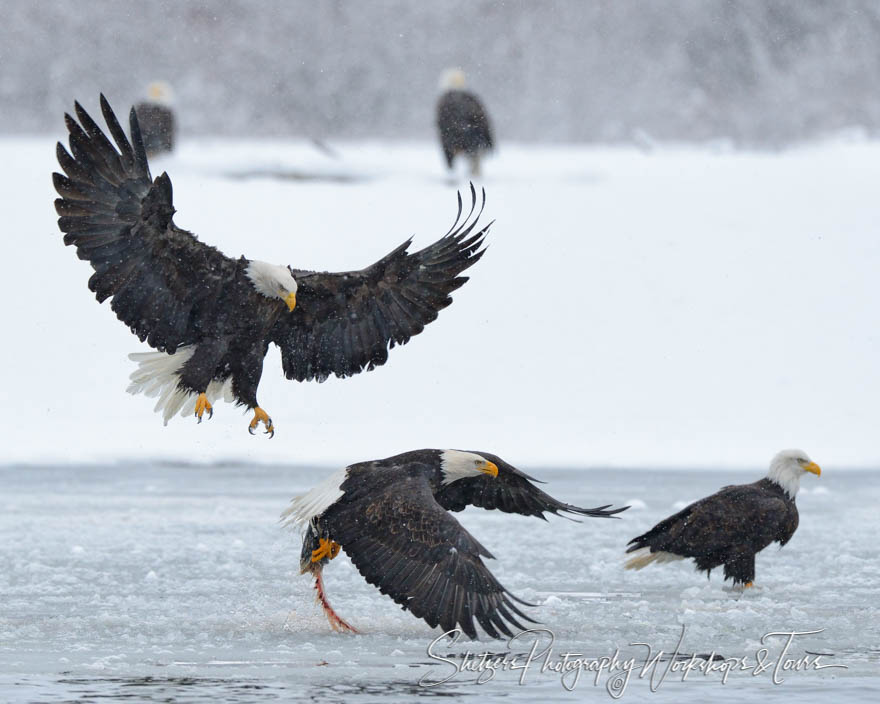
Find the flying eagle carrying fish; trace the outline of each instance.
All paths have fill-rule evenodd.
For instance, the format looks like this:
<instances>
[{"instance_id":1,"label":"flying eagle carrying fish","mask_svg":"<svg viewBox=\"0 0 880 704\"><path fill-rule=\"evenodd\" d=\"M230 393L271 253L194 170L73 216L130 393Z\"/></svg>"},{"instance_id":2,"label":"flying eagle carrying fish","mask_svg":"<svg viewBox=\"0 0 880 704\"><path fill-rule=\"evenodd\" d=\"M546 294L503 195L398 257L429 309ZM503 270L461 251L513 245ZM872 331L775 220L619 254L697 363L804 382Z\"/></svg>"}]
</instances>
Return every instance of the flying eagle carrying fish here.
<instances>
[{"instance_id":1,"label":"flying eagle carrying fish","mask_svg":"<svg viewBox=\"0 0 880 704\"><path fill-rule=\"evenodd\" d=\"M483 239L492 223L476 231L486 197L477 212L477 194L471 184L471 210L463 220L460 193L456 220L448 233L425 249L409 254L410 239L364 270L336 273L307 271L245 258L232 259L173 223L172 183L165 172L153 181L135 111L130 111L130 142L104 95L100 97L101 110L115 146L79 103L74 104L77 120L66 113L70 152L59 142L56 155L65 174L53 173L54 186L61 197L54 201L66 245L75 245L80 259L88 260L95 271L88 282L99 303L111 298L111 308L139 339L159 351L130 355L139 364L128 391L158 397L157 407L166 422L177 413L211 417L218 397L253 410L250 433L263 422L266 433L275 434L272 420L256 399L264 358L270 342L280 347L284 374L290 379L323 381L332 374L344 378L386 363L389 348L407 343L452 302L450 294L468 280L460 274L481 258Z\"/></svg>"},{"instance_id":2,"label":"flying eagle carrying fish","mask_svg":"<svg viewBox=\"0 0 880 704\"><path fill-rule=\"evenodd\" d=\"M493 555L450 514L472 506L545 519L545 513L608 518L627 509L605 505L586 509L556 500L533 484L538 481L493 454L480 451L421 449L379 460L357 463L337 472L305 494L294 499L282 516L285 525L304 528L300 563L301 573L313 575L317 599L334 630L356 632L354 628L338 616L327 600L322 577L323 567L343 550L366 581L432 627L440 626L447 632L459 627L470 638L478 637L475 622L491 637L512 636L511 626L524 630L520 620L534 622L515 603L529 605L506 590L482 562Z\"/></svg>"}]
</instances>

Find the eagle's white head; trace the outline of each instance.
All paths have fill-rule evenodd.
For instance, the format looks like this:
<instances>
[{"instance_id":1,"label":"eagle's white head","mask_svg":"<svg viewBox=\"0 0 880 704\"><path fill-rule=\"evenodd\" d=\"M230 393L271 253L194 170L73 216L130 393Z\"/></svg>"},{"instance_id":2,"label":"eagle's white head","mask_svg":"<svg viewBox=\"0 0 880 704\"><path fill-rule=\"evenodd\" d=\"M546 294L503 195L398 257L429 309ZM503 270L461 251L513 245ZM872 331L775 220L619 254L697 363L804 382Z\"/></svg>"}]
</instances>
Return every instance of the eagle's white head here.
<instances>
[{"instance_id":1,"label":"eagle's white head","mask_svg":"<svg viewBox=\"0 0 880 704\"><path fill-rule=\"evenodd\" d=\"M781 486L791 498L795 497L798 491L801 477L808 472L818 476L822 473L819 465L812 461L803 450L793 449L780 451L772 460L766 477Z\"/></svg>"},{"instance_id":2,"label":"eagle's white head","mask_svg":"<svg viewBox=\"0 0 880 704\"><path fill-rule=\"evenodd\" d=\"M284 301L291 312L296 307L296 294L298 286L288 267L251 259L245 272L256 290L261 294L269 298L276 298Z\"/></svg>"},{"instance_id":3,"label":"eagle's white head","mask_svg":"<svg viewBox=\"0 0 880 704\"><path fill-rule=\"evenodd\" d=\"M475 453L456 450L442 450L441 455L441 461L442 483L445 485L461 479L483 475L488 475L494 477L498 477L498 468L496 464Z\"/></svg>"},{"instance_id":4,"label":"eagle's white head","mask_svg":"<svg viewBox=\"0 0 880 704\"><path fill-rule=\"evenodd\" d=\"M466 80L465 73L459 68L450 68L443 71L440 78L439 87L441 91L456 90L461 90L465 88L466 84Z\"/></svg>"},{"instance_id":5,"label":"eagle's white head","mask_svg":"<svg viewBox=\"0 0 880 704\"><path fill-rule=\"evenodd\" d=\"M169 84L163 81L154 81L149 84L147 88L147 96L150 101L167 107L170 107L173 102L173 92Z\"/></svg>"}]
</instances>

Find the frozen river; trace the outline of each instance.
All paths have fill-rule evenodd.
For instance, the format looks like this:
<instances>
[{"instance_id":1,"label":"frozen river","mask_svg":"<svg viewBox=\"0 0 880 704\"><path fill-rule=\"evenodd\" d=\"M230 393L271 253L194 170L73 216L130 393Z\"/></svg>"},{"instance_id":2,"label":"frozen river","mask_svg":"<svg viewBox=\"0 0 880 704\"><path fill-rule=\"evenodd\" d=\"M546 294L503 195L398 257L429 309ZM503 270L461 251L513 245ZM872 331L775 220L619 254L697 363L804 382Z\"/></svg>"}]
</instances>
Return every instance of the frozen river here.
<instances>
[{"instance_id":1,"label":"frozen river","mask_svg":"<svg viewBox=\"0 0 880 704\"><path fill-rule=\"evenodd\" d=\"M880 501L880 472L844 471L825 465L822 479L806 478L798 501L802 525L786 548L769 547L757 560L757 589L745 594L725 590L717 574L708 582L683 562L632 573L620 568L625 542L677 508L726 484L753 480L756 472L523 469L547 481L550 494L581 505L633 503L621 520L543 521L470 509L459 518L499 558L488 564L500 581L517 595L540 605L531 612L555 638L549 658L535 658L527 669L498 669L493 680L478 685L467 654L489 653L522 667L535 639L538 653L549 646L548 634L525 636L512 645L499 641L437 643L430 658L427 648L438 635L365 583L343 555L325 570L328 595L339 613L364 633L356 636L333 633L314 602L309 580L298 575L298 537L279 528L278 517L290 498L317 481L329 469L283 466L121 464L108 466L4 467L0 474L0 701L95 701L111 696L141 701L261 701L302 699L327 702L398 701L449 695L498 701L611 701L608 673L583 672L576 683L554 671L566 652L580 654L584 666L618 650L620 663L632 658L637 665L622 692L624 702L644 699L649 677L639 678L648 646L667 653L657 664L651 701L772 699L876 701L880 676L880 556L875 509ZM795 638L786 656L841 667L776 674L785 682L773 684L773 669L731 673L725 686L720 673L671 672L659 682L683 631L680 653L755 660L764 633L822 631ZM765 664L780 656L784 638L770 637ZM451 677L436 688L418 685Z\"/></svg>"}]
</instances>

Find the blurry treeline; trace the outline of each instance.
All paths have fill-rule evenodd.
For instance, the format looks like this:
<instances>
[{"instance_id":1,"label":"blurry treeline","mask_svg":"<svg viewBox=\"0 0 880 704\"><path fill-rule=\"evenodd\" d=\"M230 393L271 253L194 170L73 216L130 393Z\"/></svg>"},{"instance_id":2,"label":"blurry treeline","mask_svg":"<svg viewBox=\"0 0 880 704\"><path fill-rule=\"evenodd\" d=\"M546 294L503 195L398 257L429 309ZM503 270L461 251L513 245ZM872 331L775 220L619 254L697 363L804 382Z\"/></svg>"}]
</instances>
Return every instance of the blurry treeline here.
<instances>
[{"instance_id":1,"label":"blurry treeline","mask_svg":"<svg viewBox=\"0 0 880 704\"><path fill-rule=\"evenodd\" d=\"M183 134L331 137L433 137L433 112L440 72L448 66L461 66L491 112L501 140L596 141L732 139L740 144L777 145L857 126L872 134L880 129L880 3L875 0L432 0L214 0L89 0L0 0L0 130L9 133L60 131L60 115L77 97L94 108L100 90L122 108L138 99L149 80L166 79L174 89Z\"/></svg>"}]
</instances>

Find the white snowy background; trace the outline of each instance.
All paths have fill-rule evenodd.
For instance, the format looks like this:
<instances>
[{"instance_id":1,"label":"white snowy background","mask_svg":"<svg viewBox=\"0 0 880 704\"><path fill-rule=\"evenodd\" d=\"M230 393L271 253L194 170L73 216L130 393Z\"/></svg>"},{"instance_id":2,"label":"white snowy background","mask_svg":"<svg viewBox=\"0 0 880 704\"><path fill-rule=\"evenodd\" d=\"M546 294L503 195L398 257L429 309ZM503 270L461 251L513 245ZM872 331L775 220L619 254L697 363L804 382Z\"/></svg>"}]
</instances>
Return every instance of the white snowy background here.
<instances>
[{"instance_id":1,"label":"white snowy background","mask_svg":"<svg viewBox=\"0 0 880 704\"><path fill-rule=\"evenodd\" d=\"M75 462L132 458L343 464L423 446L492 449L516 464L540 463L545 466L764 467L776 450L800 445L825 467L876 467L880 340L877 333L880 199L880 147L871 142L839 140L772 154L660 146L654 150L506 145L487 166L485 222L494 219L487 252L439 319L404 347L392 349L388 365L350 379L303 385L284 380L275 348L267 356L258 398L277 424L276 438L247 436L248 414L221 403L208 423L177 417L165 428L150 399L126 395L131 351L147 350L86 287L91 267L63 245L55 221L50 173L56 168L51 139L0 139L0 190L16 195L7 212L12 265L1 279L8 338L0 351L7 401L0 409L0 425L11 432L3 451L7 462ZM417 248L443 235L456 214L455 188L445 180L434 144L342 143L336 160L300 143L189 140L176 155L153 164L155 175L167 168L173 180L177 223L226 252L306 268L345 270L367 266L414 233ZM86 106L96 108L96 96L82 96ZM341 176L357 179L346 184L327 180Z\"/></svg>"}]
</instances>

